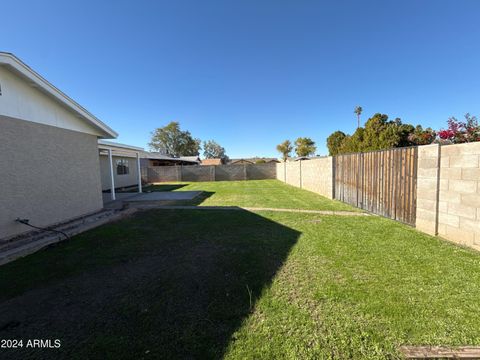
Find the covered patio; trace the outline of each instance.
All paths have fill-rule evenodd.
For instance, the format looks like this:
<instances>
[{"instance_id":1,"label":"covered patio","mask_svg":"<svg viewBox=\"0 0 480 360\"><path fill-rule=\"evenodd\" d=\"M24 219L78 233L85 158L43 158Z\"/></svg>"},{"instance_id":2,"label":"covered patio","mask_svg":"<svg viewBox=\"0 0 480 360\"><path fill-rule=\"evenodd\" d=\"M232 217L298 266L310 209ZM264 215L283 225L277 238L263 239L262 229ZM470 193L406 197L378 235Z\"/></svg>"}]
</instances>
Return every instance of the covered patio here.
<instances>
[{"instance_id":1,"label":"covered patio","mask_svg":"<svg viewBox=\"0 0 480 360\"><path fill-rule=\"evenodd\" d=\"M102 180L102 187L104 203L117 200L118 196L124 197L142 193L141 158L144 152L143 148L107 141L99 140L98 145L100 161L100 168ZM128 193L118 194L116 190L120 188L130 187L135 186L139 189L137 193ZM109 191L107 194L105 191Z\"/></svg>"}]
</instances>

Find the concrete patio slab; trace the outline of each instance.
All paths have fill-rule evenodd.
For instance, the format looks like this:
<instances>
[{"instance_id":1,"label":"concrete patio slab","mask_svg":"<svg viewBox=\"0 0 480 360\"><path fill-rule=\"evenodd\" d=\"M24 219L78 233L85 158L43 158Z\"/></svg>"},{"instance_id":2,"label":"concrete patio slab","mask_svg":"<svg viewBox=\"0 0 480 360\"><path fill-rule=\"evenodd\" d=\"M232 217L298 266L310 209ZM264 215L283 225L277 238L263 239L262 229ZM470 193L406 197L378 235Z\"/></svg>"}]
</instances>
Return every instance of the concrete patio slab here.
<instances>
[{"instance_id":1,"label":"concrete patio slab","mask_svg":"<svg viewBox=\"0 0 480 360\"><path fill-rule=\"evenodd\" d=\"M128 202L132 202L155 201L170 201L189 200L193 199L202 193L202 191L166 191L164 192L157 192L143 193L137 194L139 193L133 194L136 196L128 197L122 200Z\"/></svg>"}]
</instances>

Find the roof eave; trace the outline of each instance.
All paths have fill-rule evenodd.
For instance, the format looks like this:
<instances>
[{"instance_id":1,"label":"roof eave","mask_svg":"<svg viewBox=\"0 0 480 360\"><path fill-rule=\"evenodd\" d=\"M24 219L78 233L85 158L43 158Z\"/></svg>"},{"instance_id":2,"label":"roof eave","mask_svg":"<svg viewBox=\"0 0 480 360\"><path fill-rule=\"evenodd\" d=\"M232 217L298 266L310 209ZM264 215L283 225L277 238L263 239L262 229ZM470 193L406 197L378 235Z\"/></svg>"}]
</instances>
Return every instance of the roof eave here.
<instances>
[{"instance_id":1,"label":"roof eave","mask_svg":"<svg viewBox=\"0 0 480 360\"><path fill-rule=\"evenodd\" d=\"M97 129L102 133L101 138L114 138L118 137L118 133L111 128L96 117L76 102L45 79L13 54L5 52L0 52L0 65L7 66L15 71L39 87L43 91L76 113L81 118Z\"/></svg>"}]
</instances>

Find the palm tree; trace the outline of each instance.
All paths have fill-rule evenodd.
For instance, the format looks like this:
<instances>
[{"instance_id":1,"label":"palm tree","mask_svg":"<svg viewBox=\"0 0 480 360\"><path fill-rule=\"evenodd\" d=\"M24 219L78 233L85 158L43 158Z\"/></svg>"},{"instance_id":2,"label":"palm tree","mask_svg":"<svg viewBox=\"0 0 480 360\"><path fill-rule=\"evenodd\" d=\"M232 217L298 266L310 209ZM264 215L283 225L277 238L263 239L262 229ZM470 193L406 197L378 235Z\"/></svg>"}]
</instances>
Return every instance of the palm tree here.
<instances>
[{"instance_id":1,"label":"palm tree","mask_svg":"<svg viewBox=\"0 0 480 360\"><path fill-rule=\"evenodd\" d=\"M361 106L356 106L354 110L354 112L357 116L357 128L361 127L360 126L360 116L363 110Z\"/></svg>"},{"instance_id":2,"label":"palm tree","mask_svg":"<svg viewBox=\"0 0 480 360\"><path fill-rule=\"evenodd\" d=\"M293 149L293 147L290 141L289 140L285 140L284 142L276 146L277 150L277 151L281 153L284 161L285 163L288 158L290 154Z\"/></svg>"}]
</instances>

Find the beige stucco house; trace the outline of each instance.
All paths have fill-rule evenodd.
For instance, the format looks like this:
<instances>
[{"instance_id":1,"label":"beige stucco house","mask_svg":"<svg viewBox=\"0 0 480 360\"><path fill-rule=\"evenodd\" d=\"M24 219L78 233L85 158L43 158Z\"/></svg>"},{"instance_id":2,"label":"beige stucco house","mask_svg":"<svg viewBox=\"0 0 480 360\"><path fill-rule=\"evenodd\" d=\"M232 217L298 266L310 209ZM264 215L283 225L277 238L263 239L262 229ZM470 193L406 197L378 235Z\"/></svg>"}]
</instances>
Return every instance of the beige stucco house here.
<instances>
[{"instance_id":1,"label":"beige stucco house","mask_svg":"<svg viewBox=\"0 0 480 360\"><path fill-rule=\"evenodd\" d=\"M99 165L98 139L116 138L116 132L54 86L12 54L0 52L0 223L0 240L31 230L24 225L16 222L17 217L29 219L31 224L44 227L98 211L103 208L101 175Z\"/></svg>"}]
</instances>

